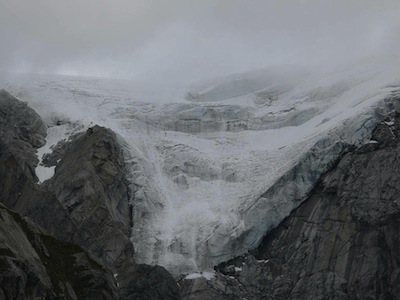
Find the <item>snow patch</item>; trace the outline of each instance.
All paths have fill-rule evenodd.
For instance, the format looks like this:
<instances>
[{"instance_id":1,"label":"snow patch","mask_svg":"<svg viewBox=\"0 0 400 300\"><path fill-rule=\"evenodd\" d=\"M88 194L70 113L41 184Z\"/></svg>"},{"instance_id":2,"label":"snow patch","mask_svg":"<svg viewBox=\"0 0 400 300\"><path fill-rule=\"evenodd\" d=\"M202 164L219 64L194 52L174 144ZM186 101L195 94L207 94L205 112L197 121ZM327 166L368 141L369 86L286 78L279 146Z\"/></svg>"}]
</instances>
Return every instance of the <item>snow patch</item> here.
<instances>
[{"instance_id":1,"label":"snow patch","mask_svg":"<svg viewBox=\"0 0 400 300\"><path fill-rule=\"evenodd\" d=\"M55 166L49 167L44 167L42 160L44 155L52 153L52 147L65 137L67 129L67 125L63 125L59 126L54 126L47 129L46 144L42 147L37 150L37 155L39 159L39 163L35 170L36 174L39 179L39 182L43 182L51 178L54 174Z\"/></svg>"},{"instance_id":2,"label":"snow patch","mask_svg":"<svg viewBox=\"0 0 400 300\"><path fill-rule=\"evenodd\" d=\"M43 158L47 155L52 153L55 146L59 143L68 141L71 136L79 132L86 130L92 123L84 124L80 122L71 123L64 120L64 124L57 124L58 121L54 124L47 128L46 144L42 147L37 150L37 155L39 159L39 163L35 170L36 174L39 179L39 184L51 178L54 174L55 170L55 166L46 167L43 162Z\"/></svg>"},{"instance_id":3,"label":"snow patch","mask_svg":"<svg viewBox=\"0 0 400 300\"><path fill-rule=\"evenodd\" d=\"M207 280L213 280L211 279L215 278L215 272L210 272L204 271L206 272L194 273L189 274L183 279L188 280L193 280L201 278L205 278Z\"/></svg>"}]
</instances>

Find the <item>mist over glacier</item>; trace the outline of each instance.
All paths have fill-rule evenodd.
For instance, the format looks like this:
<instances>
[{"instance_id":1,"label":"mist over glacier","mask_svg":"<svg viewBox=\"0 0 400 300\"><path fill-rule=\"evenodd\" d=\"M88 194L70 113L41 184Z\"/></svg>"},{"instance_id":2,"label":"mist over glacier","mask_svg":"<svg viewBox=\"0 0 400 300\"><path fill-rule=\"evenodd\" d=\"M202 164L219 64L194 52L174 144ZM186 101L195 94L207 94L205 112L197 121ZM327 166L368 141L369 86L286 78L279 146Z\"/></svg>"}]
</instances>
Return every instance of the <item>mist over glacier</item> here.
<instances>
[{"instance_id":1,"label":"mist over glacier","mask_svg":"<svg viewBox=\"0 0 400 300\"><path fill-rule=\"evenodd\" d=\"M26 0L0 0L0 38L2 45L0 52L0 70L9 71L92 76L132 79L142 81L178 83L190 82L277 65L288 64L312 65L322 64L334 66L374 56L396 56L400 47L398 17L400 10L400 4L397 0L371 1L319 1L309 0L303 1L255 0L250 3L243 0L220 0L190 1L178 0L164 1L122 0L115 2L90 0L61 2L42 0L34 2Z\"/></svg>"},{"instance_id":2,"label":"mist over glacier","mask_svg":"<svg viewBox=\"0 0 400 300\"><path fill-rule=\"evenodd\" d=\"M399 22L400 2L393 0L377 1L241 1L220 0L192 1L123 1L116 3L95 0L59 2L50 1L0 0L0 86L35 109L48 125L47 145L38 151L39 160L57 142L97 124L111 128L118 134L130 173L134 224L132 238L138 262L163 265L175 275L210 269L216 264L255 247L263 236L300 204L319 178L348 147L368 142L371 128L382 119L379 110L386 110L383 99L399 89ZM36 171L41 182L52 176L55 170L39 166Z\"/></svg>"},{"instance_id":3,"label":"mist over glacier","mask_svg":"<svg viewBox=\"0 0 400 300\"><path fill-rule=\"evenodd\" d=\"M331 70L301 69L287 66L270 68L238 74L179 88L152 90L151 86L135 85L129 81L57 75L7 74L0 81L1 85L17 97L27 102L38 112L48 125L48 144L39 151L40 155L48 151L53 144L95 124L109 127L117 133L124 148L131 181L133 213L132 241L136 250L135 258L138 262L163 265L174 274L208 270L219 263L256 247L267 231L275 226L306 197L319 178L348 147L368 142L372 127L381 122L379 110L386 110L383 99L399 89L400 76L398 70L399 62L371 61L367 63ZM38 167L37 173L42 182L52 175L53 170Z\"/></svg>"}]
</instances>

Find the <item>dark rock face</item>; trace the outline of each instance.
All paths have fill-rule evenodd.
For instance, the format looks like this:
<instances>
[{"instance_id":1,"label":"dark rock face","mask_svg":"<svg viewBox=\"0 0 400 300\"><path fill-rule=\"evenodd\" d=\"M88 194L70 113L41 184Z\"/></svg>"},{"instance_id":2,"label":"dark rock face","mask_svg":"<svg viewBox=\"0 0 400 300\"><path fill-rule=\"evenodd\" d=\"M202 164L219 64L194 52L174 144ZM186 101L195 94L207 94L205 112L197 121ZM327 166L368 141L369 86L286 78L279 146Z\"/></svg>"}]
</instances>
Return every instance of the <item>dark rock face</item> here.
<instances>
[{"instance_id":1,"label":"dark rock face","mask_svg":"<svg viewBox=\"0 0 400 300\"><path fill-rule=\"evenodd\" d=\"M38 186L34 169L37 165L36 148L43 145L47 127L33 110L4 91L0 91L0 201L18 213L11 213L4 207L5 215L11 215L20 221L9 221L0 228L0 265L1 299L89 299L119 299L121 294L121 299L180 299L175 281L164 268L156 266L135 266L133 259L133 247L129 238L132 225L130 202L130 192L127 179L122 151L117 142L117 137L111 130L96 126L63 145L53 162L62 157L55 170L55 176ZM118 274L119 290L117 294L116 283L111 271ZM35 223L22 219L19 214L29 217ZM17 223L25 226L22 231L17 229ZM0 214L0 223L4 218ZM42 230L39 225L47 231Z\"/></svg>"},{"instance_id":2,"label":"dark rock face","mask_svg":"<svg viewBox=\"0 0 400 300\"><path fill-rule=\"evenodd\" d=\"M133 252L132 244L129 239L131 224L129 201L129 190L125 172L122 151L117 145L115 134L107 129L95 125L90 131L71 142L64 156L57 166L53 177L43 184L43 190L54 193L55 197L69 217L75 228L72 232L63 232L61 237L72 236L72 241L90 250L99 257L109 266L116 270L123 264L132 262ZM80 234L73 237L73 232L78 232Z\"/></svg>"},{"instance_id":3,"label":"dark rock face","mask_svg":"<svg viewBox=\"0 0 400 300\"><path fill-rule=\"evenodd\" d=\"M0 299L114 299L118 298L116 283L110 271L106 270L97 260L78 246L67 242L60 241L46 234L37 226L28 220L21 217L16 213L9 210L0 203Z\"/></svg>"},{"instance_id":4,"label":"dark rock face","mask_svg":"<svg viewBox=\"0 0 400 300\"><path fill-rule=\"evenodd\" d=\"M390 147L378 144L378 150L365 153L350 153L344 156L336 168L326 175L309 200L300 207L260 245L258 258L269 259L279 265L288 268L295 278L292 282L291 297L301 299L311 299L325 296L331 299L354 298L389 299L400 296L400 291L398 286L400 267L399 235L400 215L399 170L400 144ZM382 131L382 125L375 131ZM387 144L387 139L380 140ZM387 125L385 131L391 130Z\"/></svg>"},{"instance_id":5,"label":"dark rock face","mask_svg":"<svg viewBox=\"0 0 400 300\"><path fill-rule=\"evenodd\" d=\"M47 131L46 127L38 114L25 103L18 100L5 91L0 89L0 116L2 139L11 140L9 139L15 138L19 139L29 144L35 148L39 148L45 144L46 131Z\"/></svg>"},{"instance_id":6,"label":"dark rock face","mask_svg":"<svg viewBox=\"0 0 400 300\"><path fill-rule=\"evenodd\" d=\"M151 266L140 264L134 265L136 266L125 268L124 273L129 275L124 277L119 283L120 285L120 294L122 299L151 300L158 300L181 299L179 293L178 286L173 278L163 267L157 266Z\"/></svg>"},{"instance_id":7,"label":"dark rock face","mask_svg":"<svg viewBox=\"0 0 400 300\"><path fill-rule=\"evenodd\" d=\"M0 182L0 201L9 206L13 206L18 198L21 189L27 181L33 182L38 181L34 170L38 162L35 149L44 145L46 134L46 127L39 116L30 108L24 103L14 98L4 90L0 90L0 178L3 178Z\"/></svg>"},{"instance_id":8,"label":"dark rock face","mask_svg":"<svg viewBox=\"0 0 400 300\"><path fill-rule=\"evenodd\" d=\"M57 166L54 177L39 187L35 184L37 180L34 170L38 162L35 147L43 145L44 140L38 144L38 140L46 135L46 127L40 118L31 108L3 91L0 95L1 126L0 153L0 170L1 202L23 215L28 216L59 239L75 243L89 250L114 270L118 269L122 263L133 263L133 246L129 239L131 220L129 204L129 190L125 172L122 151L117 144L115 134L107 129L96 126L85 134L81 135L69 143L63 158Z\"/></svg>"},{"instance_id":9,"label":"dark rock face","mask_svg":"<svg viewBox=\"0 0 400 300\"><path fill-rule=\"evenodd\" d=\"M265 238L254 254L235 259L220 266L215 279L208 281L203 279L191 280L184 280L180 282L183 299L352 299L400 299L400 184L400 145L397 130L399 124L398 119L396 125L390 126L384 123L378 126L371 137L375 140L352 153L345 154L336 167L325 175L307 200Z\"/></svg>"}]
</instances>

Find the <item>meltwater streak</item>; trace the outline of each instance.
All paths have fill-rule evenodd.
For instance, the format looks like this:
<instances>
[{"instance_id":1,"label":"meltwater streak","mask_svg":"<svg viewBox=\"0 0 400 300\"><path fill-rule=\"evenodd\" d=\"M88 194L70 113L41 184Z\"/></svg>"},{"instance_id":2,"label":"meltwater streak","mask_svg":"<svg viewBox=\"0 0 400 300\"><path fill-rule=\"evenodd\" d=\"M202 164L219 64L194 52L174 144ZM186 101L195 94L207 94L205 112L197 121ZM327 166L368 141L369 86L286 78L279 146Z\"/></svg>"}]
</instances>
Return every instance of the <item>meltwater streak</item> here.
<instances>
[{"instance_id":1,"label":"meltwater streak","mask_svg":"<svg viewBox=\"0 0 400 300\"><path fill-rule=\"evenodd\" d=\"M308 193L319 177L349 144L358 145L368 140L370 131L379 120L373 110L387 94L399 87L400 77L395 64L387 65L373 63L325 73L307 72L296 77L286 69L272 82L274 69L221 79L208 87L166 91L162 90L149 91L125 81L91 78L43 75L15 75L1 80L2 86L15 96L29 103L49 125L48 143L39 153L76 130L65 131L55 127L55 121L61 120L78 130L85 130L93 124L109 127L117 133L125 150L126 162L130 172L133 194L132 201L134 222L132 237L137 262L163 265L174 274L200 272L208 269L220 262L241 254L256 246L265 233L290 213ZM44 181L47 171L42 168L38 174ZM286 82L285 72L289 72Z\"/></svg>"}]
</instances>

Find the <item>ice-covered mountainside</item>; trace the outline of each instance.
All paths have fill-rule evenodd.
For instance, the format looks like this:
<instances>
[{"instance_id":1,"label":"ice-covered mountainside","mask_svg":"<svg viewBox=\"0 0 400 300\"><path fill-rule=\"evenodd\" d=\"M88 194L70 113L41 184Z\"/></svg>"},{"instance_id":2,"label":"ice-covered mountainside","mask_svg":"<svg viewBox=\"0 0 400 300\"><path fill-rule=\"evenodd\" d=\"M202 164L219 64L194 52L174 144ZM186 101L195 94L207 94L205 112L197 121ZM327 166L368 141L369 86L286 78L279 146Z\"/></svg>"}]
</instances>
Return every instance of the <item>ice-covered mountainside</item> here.
<instances>
[{"instance_id":1,"label":"ice-covered mountainside","mask_svg":"<svg viewBox=\"0 0 400 300\"><path fill-rule=\"evenodd\" d=\"M122 81L92 78L40 75L2 75L0 86L22 100L27 101L43 118L49 126L48 144L39 153L49 151L52 144L94 124L106 126L118 133L126 151L125 155L131 172L134 223L132 237L136 252L136 261L162 265L175 274L205 270L222 261L243 253L257 245L267 230L276 225L296 207L312 188L318 179L349 145L360 145L368 140L372 129L381 119L384 111L389 109L382 100L400 88L400 63L385 64L371 63L333 71L305 71L288 67L267 69L223 78L186 89L163 90L147 88ZM52 174L52 170L38 168L38 173L42 181Z\"/></svg>"}]
</instances>

